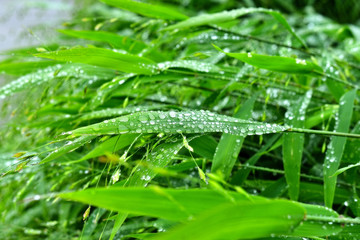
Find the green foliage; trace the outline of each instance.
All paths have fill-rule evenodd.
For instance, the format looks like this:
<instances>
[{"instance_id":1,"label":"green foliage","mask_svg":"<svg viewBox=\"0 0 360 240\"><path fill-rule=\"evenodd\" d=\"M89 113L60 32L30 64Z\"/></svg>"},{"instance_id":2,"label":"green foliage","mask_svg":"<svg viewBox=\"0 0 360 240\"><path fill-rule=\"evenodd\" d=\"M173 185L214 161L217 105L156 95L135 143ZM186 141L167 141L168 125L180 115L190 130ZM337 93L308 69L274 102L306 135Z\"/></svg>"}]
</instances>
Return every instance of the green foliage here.
<instances>
[{"instance_id":1,"label":"green foliage","mask_svg":"<svg viewBox=\"0 0 360 240\"><path fill-rule=\"evenodd\" d=\"M0 64L2 81L0 88L1 122L0 133L0 236L5 239L294 239L360 239L359 156L360 123L358 86L360 74L359 53L360 28L355 24L343 25L316 13L317 4L304 0L309 5L301 11L297 1L169 1L96 0L79 2L84 6L61 29L56 43L7 52ZM291 14L286 15L269 7L279 8Z\"/></svg>"}]
</instances>

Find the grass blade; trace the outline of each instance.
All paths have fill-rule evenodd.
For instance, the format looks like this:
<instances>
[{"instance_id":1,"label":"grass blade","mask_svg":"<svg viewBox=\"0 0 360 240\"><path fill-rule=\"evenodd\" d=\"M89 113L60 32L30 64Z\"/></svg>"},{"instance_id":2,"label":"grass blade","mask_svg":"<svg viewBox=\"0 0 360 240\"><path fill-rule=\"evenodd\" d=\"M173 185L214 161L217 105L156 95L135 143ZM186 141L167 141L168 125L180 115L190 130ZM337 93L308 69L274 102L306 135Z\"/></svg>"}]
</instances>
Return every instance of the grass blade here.
<instances>
[{"instance_id":1,"label":"grass blade","mask_svg":"<svg viewBox=\"0 0 360 240\"><path fill-rule=\"evenodd\" d=\"M141 52L143 49L147 47L148 46L144 43L140 41L135 40L125 36L121 36L117 34L109 32L101 31L90 31L78 30L60 29L62 30L57 30L62 33L73 37L87 39L89 40L105 42L109 44L114 48L118 49L122 49L130 53L136 54Z\"/></svg>"},{"instance_id":2,"label":"grass blade","mask_svg":"<svg viewBox=\"0 0 360 240\"><path fill-rule=\"evenodd\" d=\"M200 239L204 240L217 239L254 239L262 237L269 237L276 235L287 235L304 219L305 209L298 204L289 202L282 200L274 200L267 202L243 203L234 205L230 204L221 205L199 216L193 221L175 227L168 232L156 237L156 239L166 240L175 239Z\"/></svg>"},{"instance_id":3,"label":"grass blade","mask_svg":"<svg viewBox=\"0 0 360 240\"><path fill-rule=\"evenodd\" d=\"M188 17L177 10L173 7L161 5L148 4L148 3L141 2L129 0L100 0L103 2L109 5L116 7L136 13L145 16L153 18L156 18L168 20L183 20L188 18Z\"/></svg>"},{"instance_id":4,"label":"grass blade","mask_svg":"<svg viewBox=\"0 0 360 240\"><path fill-rule=\"evenodd\" d=\"M80 128L68 133L73 135L92 134L98 135L103 134L139 133L157 133L161 132L168 133L195 133L218 132L228 133L242 136L255 134L259 135L269 133L283 132L287 128L279 125L244 120L216 114L208 111L200 110L202 111L187 111L177 112L173 111L167 112L148 112L136 113L109 120L105 120L104 122Z\"/></svg>"},{"instance_id":5,"label":"grass blade","mask_svg":"<svg viewBox=\"0 0 360 240\"><path fill-rule=\"evenodd\" d=\"M229 11L225 11L217 13L209 14L205 14L193 17L176 24L170 26L164 29L167 30L171 30L187 28L219 23L230 21L247 14L260 12L261 13L266 13L271 15L291 33L304 47L307 47L305 43L294 31L283 16L278 12L272 10L261 8L240 8L242 9L237 9Z\"/></svg>"},{"instance_id":6,"label":"grass blade","mask_svg":"<svg viewBox=\"0 0 360 240\"><path fill-rule=\"evenodd\" d=\"M215 152L211 168L211 172L216 173L216 172L221 173L225 180L229 177L233 167L237 159L243 143L245 138L245 137L241 136L237 136L226 133L224 133L221 137ZM251 115L258 94L255 94L254 96L245 102L240 110L236 113L234 115L235 118L246 119L250 119Z\"/></svg>"},{"instance_id":7,"label":"grass blade","mask_svg":"<svg viewBox=\"0 0 360 240\"><path fill-rule=\"evenodd\" d=\"M128 73L151 74L155 73L154 62L148 59L143 57L139 57L135 55L118 53L108 49L98 48L74 48L72 49L57 51L42 53L35 54L35 56L45 58L61 61L75 62L88 64L103 67L117 70Z\"/></svg>"},{"instance_id":8,"label":"grass blade","mask_svg":"<svg viewBox=\"0 0 360 240\"><path fill-rule=\"evenodd\" d=\"M285 73L296 74L313 74L317 75L323 71L321 67L320 67L314 63L301 59L285 57L275 56L262 55L253 53L231 53L225 52L215 45L214 46L216 49L231 57L233 57L253 66L260 68L265 69L272 71Z\"/></svg>"},{"instance_id":9,"label":"grass blade","mask_svg":"<svg viewBox=\"0 0 360 240\"><path fill-rule=\"evenodd\" d=\"M304 141L304 133L284 133L283 140L283 160L286 180L289 187L288 192L291 200L297 200L299 195L301 164L303 151ZM310 89L304 96L300 98L294 103L290 103L288 110L285 115L285 124L290 125L288 126L299 128L303 128L305 124L305 115L307 107L310 101L312 95L312 91Z\"/></svg>"},{"instance_id":10,"label":"grass blade","mask_svg":"<svg viewBox=\"0 0 360 240\"><path fill-rule=\"evenodd\" d=\"M343 153L344 147L345 149L346 138L342 137L332 136L327 149L323 168L324 174L324 195L325 205L330 208L332 207L336 185L337 177L333 176L338 169L340 164ZM335 116L336 121L335 132L348 132L349 130L354 104L354 100L356 95L356 91L355 89L346 93L341 97L339 110L336 117Z\"/></svg>"}]
</instances>

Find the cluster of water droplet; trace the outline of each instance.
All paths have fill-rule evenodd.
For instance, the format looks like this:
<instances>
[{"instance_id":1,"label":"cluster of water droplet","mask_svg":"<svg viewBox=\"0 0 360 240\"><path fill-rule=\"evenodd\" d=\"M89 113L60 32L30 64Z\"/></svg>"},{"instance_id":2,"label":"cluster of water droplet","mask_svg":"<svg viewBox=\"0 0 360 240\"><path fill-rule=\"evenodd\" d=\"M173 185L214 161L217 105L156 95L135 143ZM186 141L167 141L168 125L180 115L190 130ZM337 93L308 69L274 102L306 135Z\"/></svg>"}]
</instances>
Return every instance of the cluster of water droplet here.
<instances>
[{"instance_id":1,"label":"cluster of water droplet","mask_svg":"<svg viewBox=\"0 0 360 240\"><path fill-rule=\"evenodd\" d=\"M220 70L220 68L213 64L198 61L194 60L179 60L177 61L170 61L159 63L157 65L160 70L163 71L169 68L183 68L190 69L195 71L204 72L219 72Z\"/></svg>"},{"instance_id":2,"label":"cluster of water droplet","mask_svg":"<svg viewBox=\"0 0 360 240\"><path fill-rule=\"evenodd\" d=\"M201 110L199 111L184 111L180 112L172 111L166 112L156 111L152 111L141 113L137 113L113 119L107 120L101 123L93 125L74 131L75 132L86 134L101 134L132 133L157 133L161 132L168 133L193 133L216 132L220 132L243 136L250 135L259 135L271 133L281 132L287 129L289 127L273 124L256 122L239 119L213 113L208 111Z\"/></svg>"}]
</instances>

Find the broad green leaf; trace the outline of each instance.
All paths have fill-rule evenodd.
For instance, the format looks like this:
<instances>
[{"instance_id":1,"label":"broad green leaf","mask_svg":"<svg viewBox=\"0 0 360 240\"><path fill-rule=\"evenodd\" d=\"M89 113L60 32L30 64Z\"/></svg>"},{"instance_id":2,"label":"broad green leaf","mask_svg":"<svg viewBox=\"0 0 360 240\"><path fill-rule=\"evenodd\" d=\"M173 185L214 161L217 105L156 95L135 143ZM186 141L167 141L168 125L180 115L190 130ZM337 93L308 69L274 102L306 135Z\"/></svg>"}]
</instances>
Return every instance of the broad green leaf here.
<instances>
[{"instance_id":1,"label":"broad green leaf","mask_svg":"<svg viewBox=\"0 0 360 240\"><path fill-rule=\"evenodd\" d=\"M224 133L221 137L215 152L211 168L211 172L215 173L220 172L223 176L226 180L230 175L233 167L237 159L243 143L245 138L246 137L232 135L228 133ZM255 102L259 94L254 94L254 96L245 102L240 110L234 114L234 118L245 119L249 119L251 116Z\"/></svg>"},{"instance_id":2,"label":"broad green leaf","mask_svg":"<svg viewBox=\"0 0 360 240\"><path fill-rule=\"evenodd\" d=\"M345 146L346 141L346 137L341 137L333 136L330 141L329 145L328 145L324 162L323 173L324 171L324 195L325 205L330 208L332 207L336 185L337 177L333 176L339 167ZM335 118L336 119L335 132L348 132L350 126L354 103L354 100L356 95L356 91L355 89L346 93L341 97L339 110Z\"/></svg>"},{"instance_id":3,"label":"broad green leaf","mask_svg":"<svg viewBox=\"0 0 360 240\"><path fill-rule=\"evenodd\" d=\"M269 237L276 235L287 235L304 219L305 209L298 204L282 200L274 200L267 202L244 203L236 204L223 204L200 215L194 220L175 227L162 235L155 237L162 240L169 239L200 239L204 240L217 239L253 239L263 237Z\"/></svg>"},{"instance_id":4,"label":"broad green leaf","mask_svg":"<svg viewBox=\"0 0 360 240\"><path fill-rule=\"evenodd\" d=\"M109 5L116 7L136 13L140 14L141 15L153 18L156 18L168 20L183 20L188 18L188 17L180 12L174 7L166 6L158 4L158 5L151 4L137 1L129 0L100 0L103 2Z\"/></svg>"},{"instance_id":5,"label":"broad green leaf","mask_svg":"<svg viewBox=\"0 0 360 240\"><path fill-rule=\"evenodd\" d=\"M43 159L42 159L40 163L45 163L53 160L71 151L75 150L80 147L94 139L96 137L89 135L91 136L82 136L73 140L67 141L62 147L58 148L51 152Z\"/></svg>"},{"instance_id":6,"label":"broad green leaf","mask_svg":"<svg viewBox=\"0 0 360 240\"><path fill-rule=\"evenodd\" d=\"M217 142L213 137L206 135L193 139L190 143L191 145L194 150L194 154L195 153L205 158L209 159L213 159L214 154L218 143Z\"/></svg>"},{"instance_id":7,"label":"broad green leaf","mask_svg":"<svg viewBox=\"0 0 360 240\"><path fill-rule=\"evenodd\" d=\"M285 177L289 187L288 194L289 192L290 199L294 200L298 199L300 184L300 178L302 158L304 142L304 133L284 133L283 140L283 145L282 149L283 153L283 160L285 173ZM305 124L305 115L307 107L310 102L312 94L312 90L309 90L304 96L297 99L296 102L291 102L285 115L285 124L297 128L303 128Z\"/></svg>"},{"instance_id":8,"label":"broad green leaf","mask_svg":"<svg viewBox=\"0 0 360 240\"><path fill-rule=\"evenodd\" d=\"M217 13L209 14L203 14L198 16L192 17L179 23L170 26L164 29L166 30L170 30L187 28L219 23L230 21L247 14L256 13L258 12L270 14L281 24L305 47L307 47L305 43L294 31L283 16L279 12L267 9L261 8L240 8L242 9L237 9L229 11L225 11Z\"/></svg>"},{"instance_id":9,"label":"broad green leaf","mask_svg":"<svg viewBox=\"0 0 360 240\"><path fill-rule=\"evenodd\" d=\"M272 71L293 74L303 74L318 75L322 73L322 69L317 64L302 59L285 57L275 56L262 55L253 53L231 53L225 52L218 47L214 45L216 49L231 57L238 59L246 63L254 66L259 68L266 69Z\"/></svg>"},{"instance_id":10,"label":"broad green leaf","mask_svg":"<svg viewBox=\"0 0 360 240\"><path fill-rule=\"evenodd\" d=\"M73 37L82 38L90 40L99 41L105 42L111 45L113 48L122 49L130 53L132 53L136 54L140 52L145 48L148 46L143 42L132 39L126 36L122 36L111 32L97 31L72 30L66 29L60 29L62 30L57 30L62 33Z\"/></svg>"},{"instance_id":11,"label":"broad green leaf","mask_svg":"<svg viewBox=\"0 0 360 240\"><path fill-rule=\"evenodd\" d=\"M256 134L259 135L269 133L281 132L287 129L286 127L274 124L265 123L243 120L213 113L208 111L201 110L199 111L184 111L178 112L174 111L166 112L148 112L136 113L104 121L100 123L80 128L77 129L68 133L75 136L85 134L96 134L94 135L107 134L136 133L157 133L161 132L168 133L194 133L217 132L229 133L235 135L243 136Z\"/></svg>"},{"instance_id":12,"label":"broad green leaf","mask_svg":"<svg viewBox=\"0 0 360 240\"><path fill-rule=\"evenodd\" d=\"M156 69L154 66L154 62L146 58L137 56L135 55L119 53L108 49L98 48L75 48L71 49L50 52L34 54L38 57L53 59L60 61L75 62L88 64L103 67L117 70L128 73L151 74L155 73Z\"/></svg>"},{"instance_id":13,"label":"broad green leaf","mask_svg":"<svg viewBox=\"0 0 360 240\"><path fill-rule=\"evenodd\" d=\"M65 193L59 194L59 197L64 198L69 200L73 200L100 207L115 211L132 213L179 221L185 220L202 212L218 206L225 203L233 203L229 198L216 190L198 189L189 189L183 190L154 188L114 187L106 188L87 189L82 191ZM248 203L252 201L242 194L230 192L231 196L239 203Z\"/></svg>"}]
</instances>

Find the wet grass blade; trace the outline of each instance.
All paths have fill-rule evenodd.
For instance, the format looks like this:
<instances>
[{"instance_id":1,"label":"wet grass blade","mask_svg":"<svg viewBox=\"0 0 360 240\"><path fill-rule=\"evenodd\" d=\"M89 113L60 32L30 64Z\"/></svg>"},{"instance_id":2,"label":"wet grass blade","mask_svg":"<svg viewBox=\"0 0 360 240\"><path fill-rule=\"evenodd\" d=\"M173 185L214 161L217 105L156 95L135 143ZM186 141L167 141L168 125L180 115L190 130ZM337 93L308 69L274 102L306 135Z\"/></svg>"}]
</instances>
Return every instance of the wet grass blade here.
<instances>
[{"instance_id":1,"label":"wet grass blade","mask_svg":"<svg viewBox=\"0 0 360 240\"><path fill-rule=\"evenodd\" d=\"M289 187L288 192L291 200L298 200L300 183L300 179L302 156L303 152L304 140L304 133L284 133L282 150L283 152L283 160L285 173L285 177ZM305 115L307 107L310 102L312 94L312 90L309 90L305 95L289 105L288 110L285 115L285 124L289 125L290 127L303 128L305 124Z\"/></svg>"},{"instance_id":2,"label":"wet grass blade","mask_svg":"<svg viewBox=\"0 0 360 240\"><path fill-rule=\"evenodd\" d=\"M207 111L202 110L200 111L186 111L178 112L174 111L166 112L148 112L136 113L109 120L105 120L104 122L80 128L67 133L72 135L93 134L97 135L104 134L137 133L158 133L162 132L167 133L195 133L220 132L243 136L257 134L257 135L280 132L286 130L286 127L278 125L244 120L217 114Z\"/></svg>"},{"instance_id":3,"label":"wet grass blade","mask_svg":"<svg viewBox=\"0 0 360 240\"><path fill-rule=\"evenodd\" d=\"M69 200L73 200L120 212L125 212L150 216L179 221L187 220L189 218L209 209L218 207L219 205L232 202L228 197L216 190L196 189L188 189L184 190L174 189L162 189L158 187L147 188L131 187L126 188L120 187L105 188L89 189L76 192L62 193L58 196ZM231 196L235 199L237 203L247 203L251 202L245 195L230 192ZM263 200L258 200L262 202Z\"/></svg>"},{"instance_id":4,"label":"wet grass blade","mask_svg":"<svg viewBox=\"0 0 360 240\"><path fill-rule=\"evenodd\" d=\"M228 133L224 133L221 137L215 152L213 159L211 168L211 172L215 173L218 172L226 179L229 177L233 167L237 159L243 143L245 138L246 137L232 135ZM255 94L254 96L245 102L240 110L236 113L234 115L235 118L244 119L250 119L251 115L258 94Z\"/></svg>"},{"instance_id":5,"label":"wet grass blade","mask_svg":"<svg viewBox=\"0 0 360 240\"><path fill-rule=\"evenodd\" d=\"M272 71L285 73L296 74L309 74L318 75L323 72L322 68L317 65L316 64L302 59L285 57L275 56L263 55L252 53L231 53L225 52L218 47L214 45L216 49L231 57L238 59L246 63L256 67Z\"/></svg>"},{"instance_id":6,"label":"wet grass blade","mask_svg":"<svg viewBox=\"0 0 360 240\"><path fill-rule=\"evenodd\" d=\"M262 237L271 237L275 235L286 235L292 232L292 229L296 227L304 218L305 210L298 204L282 200L275 200L267 202L244 203L238 204L224 204L202 214L192 221L175 227L168 232L162 235L156 236L156 239L166 240L175 239L200 239L204 240L217 239L256 239Z\"/></svg>"},{"instance_id":7,"label":"wet grass blade","mask_svg":"<svg viewBox=\"0 0 360 240\"><path fill-rule=\"evenodd\" d=\"M165 143L160 145L151 153L150 157L146 159L145 164L143 163L138 164L133 170L133 174L125 181L124 186L127 187L135 187L146 186L157 174L156 168L157 169L166 167L180 150L183 146L183 142L184 141L180 140L174 143ZM117 216L113 227L110 239L113 239L128 215L126 212L120 212Z\"/></svg>"},{"instance_id":8,"label":"wet grass blade","mask_svg":"<svg viewBox=\"0 0 360 240\"><path fill-rule=\"evenodd\" d=\"M53 61L32 61L30 62L18 62L4 63L0 63L0 73L4 73L12 75L24 75L38 70L44 68L58 64L57 62Z\"/></svg>"},{"instance_id":9,"label":"wet grass blade","mask_svg":"<svg viewBox=\"0 0 360 240\"><path fill-rule=\"evenodd\" d=\"M42 53L34 54L38 57L47 58L60 61L75 62L88 64L96 66L108 68L117 70L128 73L151 74L155 73L154 62L148 59L143 57L139 57L135 55L118 53L108 49L98 48L74 48L72 49L57 51Z\"/></svg>"},{"instance_id":10,"label":"wet grass blade","mask_svg":"<svg viewBox=\"0 0 360 240\"><path fill-rule=\"evenodd\" d=\"M225 11L217 13L209 14L203 14L198 16L192 17L179 23L170 26L164 29L167 30L171 30L187 28L201 26L210 24L214 24L221 23L233 20L244 15L254 13L266 13L271 15L282 25L305 47L307 47L305 43L294 31L283 16L278 12L272 10L261 8L243 8L241 9L237 9L229 11Z\"/></svg>"},{"instance_id":11,"label":"wet grass blade","mask_svg":"<svg viewBox=\"0 0 360 240\"><path fill-rule=\"evenodd\" d=\"M332 207L336 185L337 177L333 176L338 169L340 164L343 153L344 147L345 149L346 138L342 137L333 136L330 141L329 145L328 145L324 162L323 173L324 171L324 195L325 205L330 208ZM341 97L339 110L336 117L336 123L334 131L337 132L348 132L349 130L354 104L354 100L356 95L356 91L355 89L348 92Z\"/></svg>"},{"instance_id":12,"label":"wet grass blade","mask_svg":"<svg viewBox=\"0 0 360 240\"><path fill-rule=\"evenodd\" d=\"M156 18L168 20L183 20L188 18L187 16L180 12L174 7L167 6L162 4L162 5L149 4L149 3L135 1L129 0L100 0L103 2L109 5L116 7L136 13L145 16L153 18Z\"/></svg>"},{"instance_id":13,"label":"wet grass blade","mask_svg":"<svg viewBox=\"0 0 360 240\"><path fill-rule=\"evenodd\" d=\"M58 31L69 36L91 40L105 42L109 44L114 48L118 49L122 49L130 53L136 54L140 52L148 46L144 43L140 41L132 39L128 37L119 35L111 32L99 31L90 31L78 30L62 29Z\"/></svg>"},{"instance_id":14,"label":"wet grass blade","mask_svg":"<svg viewBox=\"0 0 360 240\"><path fill-rule=\"evenodd\" d=\"M61 147L57 149L56 149L50 153L43 159L39 162L43 164L53 160L63 155L80 147L89 142L95 138L94 136L82 136L74 140L68 141L67 140L66 144Z\"/></svg>"}]
</instances>

